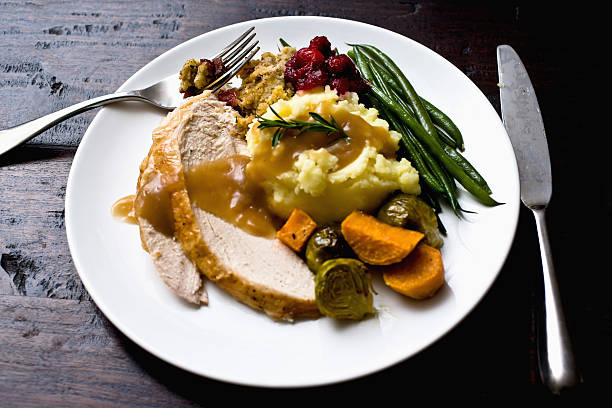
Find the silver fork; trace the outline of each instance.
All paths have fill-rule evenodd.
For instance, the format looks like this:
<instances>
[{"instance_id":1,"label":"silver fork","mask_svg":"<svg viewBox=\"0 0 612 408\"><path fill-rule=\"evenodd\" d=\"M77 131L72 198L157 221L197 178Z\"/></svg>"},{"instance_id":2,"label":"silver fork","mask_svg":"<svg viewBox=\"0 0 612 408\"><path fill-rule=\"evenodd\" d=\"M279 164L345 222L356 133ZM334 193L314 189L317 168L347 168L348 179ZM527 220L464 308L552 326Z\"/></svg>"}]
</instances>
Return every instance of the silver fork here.
<instances>
[{"instance_id":1,"label":"silver fork","mask_svg":"<svg viewBox=\"0 0 612 408\"><path fill-rule=\"evenodd\" d=\"M178 73L166 78L146 88L109 94L78 103L58 111L14 127L0 131L0 155L25 142L61 122L71 117L91 109L119 101L143 101L161 108L169 110L173 109L180 104L183 97L179 90L179 78ZM254 27L252 27L218 53L212 59L221 57L227 70L224 74L205 88L214 92L218 90L236 75L241 68L259 51L258 41L251 42L255 38Z\"/></svg>"}]
</instances>

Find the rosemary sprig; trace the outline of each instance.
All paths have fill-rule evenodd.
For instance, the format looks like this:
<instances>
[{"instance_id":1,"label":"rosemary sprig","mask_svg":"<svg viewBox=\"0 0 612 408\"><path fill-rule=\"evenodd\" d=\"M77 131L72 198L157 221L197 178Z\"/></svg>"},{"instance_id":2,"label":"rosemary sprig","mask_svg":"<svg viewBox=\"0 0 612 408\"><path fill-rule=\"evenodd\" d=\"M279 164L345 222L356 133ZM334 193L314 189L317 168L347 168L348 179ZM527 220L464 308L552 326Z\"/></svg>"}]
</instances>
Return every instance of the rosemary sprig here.
<instances>
[{"instance_id":1,"label":"rosemary sprig","mask_svg":"<svg viewBox=\"0 0 612 408\"><path fill-rule=\"evenodd\" d=\"M342 127L338 124L332 116L330 116L330 121L325 120L322 116L314 112L309 112L310 117L315 121L299 121L294 119L286 120L279 115L271 106L270 110L275 114L278 119L267 119L257 115L260 129L272 128L276 128L275 132L272 139L272 146L276 146L284 135L286 131L291 129L298 130L296 137L305 132L325 132L329 136L333 134L338 134L342 138L348 138Z\"/></svg>"}]
</instances>

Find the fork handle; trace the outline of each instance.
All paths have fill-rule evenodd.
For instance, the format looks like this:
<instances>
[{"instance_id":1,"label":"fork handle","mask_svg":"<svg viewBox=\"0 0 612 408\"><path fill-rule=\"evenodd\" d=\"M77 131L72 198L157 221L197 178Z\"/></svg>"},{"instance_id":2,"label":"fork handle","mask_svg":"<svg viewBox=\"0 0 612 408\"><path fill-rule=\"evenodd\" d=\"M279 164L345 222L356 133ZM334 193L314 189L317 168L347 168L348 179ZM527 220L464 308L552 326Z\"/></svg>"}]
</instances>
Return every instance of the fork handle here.
<instances>
[{"instance_id":1,"label":"fork handle","mask_svg":"<svg viewBox=\"0 0 612 408\"><path fill-rule=\"evenodd\" d=\"M573 387L579 382L571 345L571 341L567 329L554 270L552 257L545 220L545 208L532 209L536 222L543 268L544 298L537 318L538 358L542 382L554 393L558 394L564 389Z\"/></svg>"},{"instance_id":2,"label":"fork handle","mask_svg":"<svg viewBox=\"0 0 612 408\"><path fill-rule=\"evenodd\" d=\"M143 100L143 96L128 92L119 92L98 97L78 103L55 112L11 128L0 131L0 155L25 142L36 136L44 131L69 118L88 110L118 101L139 100Z\"/></svg>"}]
</instances>

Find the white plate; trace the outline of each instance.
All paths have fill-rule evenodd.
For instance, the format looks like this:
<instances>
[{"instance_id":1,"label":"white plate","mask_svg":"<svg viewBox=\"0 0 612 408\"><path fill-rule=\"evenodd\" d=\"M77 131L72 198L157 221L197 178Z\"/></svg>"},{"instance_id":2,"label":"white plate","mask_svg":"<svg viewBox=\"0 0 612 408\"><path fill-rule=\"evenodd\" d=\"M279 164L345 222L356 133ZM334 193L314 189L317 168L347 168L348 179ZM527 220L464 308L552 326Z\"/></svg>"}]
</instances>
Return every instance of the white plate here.
<instances>
[{"instance_id":1,"label":"white plate","mask_svg":"<svg viewBox=\"0 0 612 408\"><path fill-rule=\"evenodd\" d=\"M209 56L251 26L255 26L263 50L276 51L279 37L298 47L304 47L315 35L326 35L341 52L346 52L348 42L376 44L396 60L421 95L452 117L464 135L467 156L489 182L497 200L506 204L493 208L482 207L465 193L461 198L463 207L477 212L461 222L448 209L442 216L449 233L442 251L446 269L446 285L432 300L411 301L387 289L380 278L375 278L377 316L361 322L343 323L326 318L290 324L277 322L235 301L209 282L210 306L197 308L179 300L159 279L149 256L141 248L137 227L118 222L110 216L110 207L116 199L134 192L140 162L146 155L151 144L151 132L165 113L140 103L124 103L103 108L94 119L84 136L75 157L68 180L65 205L67 237L76 268L92 299L113 324L134 342L163 360L194 373L235 384L270 387L302 387L340 382L373 373L411 357L447 333L471 311L491 286L503 264L512 243L518 218L519 200L518 173L511 145L497 113L477 87L453 65L426 47L391 31L358 22L320 17L281 17L245 22L215 30L181 44L152 61L127 80L120 90L145 86L178 71L187 58Z\"/></svg>"}]
</instances>

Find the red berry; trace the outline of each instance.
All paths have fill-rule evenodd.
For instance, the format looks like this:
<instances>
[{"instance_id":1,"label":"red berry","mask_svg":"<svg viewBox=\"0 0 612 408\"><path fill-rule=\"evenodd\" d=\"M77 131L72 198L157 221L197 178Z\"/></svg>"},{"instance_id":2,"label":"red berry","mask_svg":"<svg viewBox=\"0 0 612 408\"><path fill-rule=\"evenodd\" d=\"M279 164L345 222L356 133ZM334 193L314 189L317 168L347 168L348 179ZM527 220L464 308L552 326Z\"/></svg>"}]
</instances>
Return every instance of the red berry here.
<instances>
[{"instance_id":1,"label":"red berry","mask_svg":"<svg viewBox=\"0 0 612 408\"><path fill-rule=\"evenodd\" d=\"M330 56L326 61L326 65L327 69L331 74L338 75L347 74L352 75L355 67L352 61L346 54L341 54L336 56Z\"/></svg>"},{"instance_id":2,"label":"red berry","mask_svg":"<svg viewBox=\"0 0 612 408\"><path fill-rule=\"evenodd\" d=\"M331 79L330 84L331 88L336 90L339 96L340 96L349 91L350 89L350 82L348 78L344 77L338 77L340 78L335 78Z\"/></svg>"},{"instance_id":3,"label":"red berry","mask_svg":"<svg viewBox=\"0 0 612 408\"><path fill-rule=\"evenodd\" d=\"M328 80L328 73L320 69L315 69L307 72L302 78L298 79L296 86L297 90L306 90L314 88L320 86L325 86Z\"/></svg>"},{"instance_id":4,"label":"red berry","mask_svg":"<svg viewBox=\"0 0 612 408\"><path fill-rule=\"evenodd\" d=\"M336 55L331 49L331 44L325 36L317 36L310 41L309 47L298 50L294 56L286 63L284 77L293 84L297 90L307 90L315 87L329 85L341 95L349 91L360 92L366 91L370 85L361 78L360 74L352 60L345 54Z\"/></svg>"},{"instance_id":5,"label":"red berry","mask_svg":"<svg viewBox=\"0 0 612 408\"><path fill-rule=\"evenodd\" d=\"M314 67L318 67L322 66L325 62L325 58L322 53L318 50L313 48L303 48L298 50L294 56L298 65L301 67L308 65L312 65Z\"/></svg>"},{"instance_id":6,"label":"red berry","mask_svg":"<svg viewBox=\"0 0 612 408\"><path fill-rule=\"evenodd\" d=\"M349 88L351 92L361 93L366 91L370 89L370 84L364 80L360 77L358 77L350 80L350 84Z\"/></svg>"},{"instance_id":7,"label":"red berry","mask_svg":"<svg viewBox=\"0 0 612 408\"><path fill-rule=\"evenodd\" d=\"M285 77L296 86L297 90L310 89L319 86L323 86L327 83L328 75L324 69L325 65L325 58L319 50L312 48L302 48L286 63L285 70Z\"/></svg>"},{"instance_id":8,"label":"red berry","mask_svg":"<svg viewBox=\"0 0 612 408\"><path fill-rule=\"evenodd\" d=\"M328 37L322 36L316 36L310 41L309 48L317 49L318 50L326 57L330 56L332 53L331 48L331 44L327 38Z\"/></svg>"},{"instance_id":9,"label":"red berry","mask_svg":"<svg viewBox=\"0 0 612 408\"><path fill-rule=\"evenodd\" d=\"M351 73L350 73L349 77L356 79L361 79L361 75L359 71L355 65L353 63L353 68Z\"/></svg>"},{"instance_id":10,"label":"red berry","mask_svg":"<svg viewBox=\"0 0 612 408\"><path fill-rule=\"evenodd\" d=\"M219 92L217 96L220 101L226 102L226 104L232 107L236 107L239 103L238 94L238 90L235 88L230 88L230 89L222 91Z\"/></svg>"},{"instance_id":11,"label":"red berry","mask_svg":"<svg viewBox=\"0 0 612 408\"><path fill-rule=\"evenodd\" d=\"M285 69L284 74L285 78L289 80L290 82L294 83L298 80L297 71L299 68L294 55L293 57L289 59L285 65Z\"/></svg>"},{"instance_id":12,"label":"red berry","mask_svg":"<svg viewBox=\"0 0 612 408\"><path fill-rule=\"evenodd\" d=\"M226 68L223 61L221 57L220 57L213 59L212 64L214 68L214 76L217 77L224 73L226 70Z\"/></svg>"}]
</instances>

